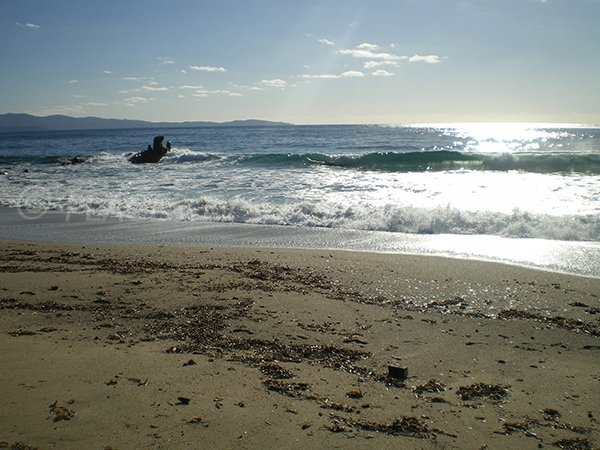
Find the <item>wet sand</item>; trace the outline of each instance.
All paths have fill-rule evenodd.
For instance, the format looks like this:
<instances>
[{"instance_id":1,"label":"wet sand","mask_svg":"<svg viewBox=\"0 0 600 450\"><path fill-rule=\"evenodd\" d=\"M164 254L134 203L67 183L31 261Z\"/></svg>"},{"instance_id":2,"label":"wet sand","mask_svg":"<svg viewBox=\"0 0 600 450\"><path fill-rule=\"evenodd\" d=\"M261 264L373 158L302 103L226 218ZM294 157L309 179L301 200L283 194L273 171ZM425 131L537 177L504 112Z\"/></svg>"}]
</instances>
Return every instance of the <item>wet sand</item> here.
<instances>
[{"instance_id":1,"label":"wet sand","mask_svg":"<svg viewBox=\"0 0 600 450\"><path fill-rule=\"evenodd\" d=\"M82 449L181 448L513 448L597 448L600 442L600 280L498 264L434 257L319 250L233 249L204 247L47 244L0 240L0 398L0 448Z\"/></svg>"}]
</instances>

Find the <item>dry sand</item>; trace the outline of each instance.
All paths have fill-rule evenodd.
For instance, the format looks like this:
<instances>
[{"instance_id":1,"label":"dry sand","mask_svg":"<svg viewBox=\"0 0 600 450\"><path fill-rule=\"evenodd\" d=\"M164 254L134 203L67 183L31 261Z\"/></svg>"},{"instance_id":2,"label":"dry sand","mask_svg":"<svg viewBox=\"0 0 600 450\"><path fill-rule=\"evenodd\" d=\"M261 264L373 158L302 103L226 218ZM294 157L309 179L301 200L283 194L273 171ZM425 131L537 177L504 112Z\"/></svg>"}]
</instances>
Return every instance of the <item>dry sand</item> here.
<instances>
[{"instance_id":1,"label":"dry sand","mask_svg":"<svg viewBox=\"0 0 600 450\"><path fill-rule=\"evenodd\" d=\"M291 250L75 245L0 241L0 448L88 449L185 448L520 448L597 448L600 442L600 281L491 263L428 257L316 250Z\"/></svg>"}]
</instances>

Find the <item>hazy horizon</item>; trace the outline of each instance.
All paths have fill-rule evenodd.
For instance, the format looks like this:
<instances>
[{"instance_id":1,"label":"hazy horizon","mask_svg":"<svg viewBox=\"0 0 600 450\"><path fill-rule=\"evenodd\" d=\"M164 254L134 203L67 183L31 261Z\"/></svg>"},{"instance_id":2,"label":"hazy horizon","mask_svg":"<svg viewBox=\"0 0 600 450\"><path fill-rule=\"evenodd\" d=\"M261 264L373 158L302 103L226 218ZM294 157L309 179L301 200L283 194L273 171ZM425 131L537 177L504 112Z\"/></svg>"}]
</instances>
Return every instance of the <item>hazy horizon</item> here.
<instances>
[{"instance_id":1,"label":"hazy horizon","mask_svg":"<svg viewBox=\"0 0 600 450\"><path fill-rule=\"evenodd\" d=\"M297 123L252 117L240 118L222 121L200 120L190 119L181 121L151 120L139 119L126 117L122 118L94 116L73 116L62 114L55 114L42 116L26 113L18 113L10 112L1 114L28 114L40 118L45 118L55 116L60 116L75 119L91 119L112 120L141 121L149 123L183 124L186 123L209 123L222 124L232 122L244 122L248 121L267 122L298 126L341 126L366 125L388 127L428 127L476 129L487 128L491 133L491 130L500 131L503 129L514 131L522 129L537 128L600 128L600 123L556 122L513 122L509 121L503 122L499 121L495 122L421 122L389 123L338 123L334 122L326 123Z\"/></svg>"},{"instance_id":2,"label":"hazy horizon","mask_svg":"<svg viewBox=\"0 0 600 450\"><path fill-rule=\"evenodd\" d=\"M56 114L164 122L203 121L221 122L250 119L306 124L529 123L600 124L600 94L595 76L600 70L600 31L595 22L600 15L600 0L415 1L411 0L313 0L290 2L259 0L210 2L182 0L176 7L157 1L105 1L100 8L97 3L63 0L50 3L30 0L6 0L0 7L0 51L5 64L0 77L0 113L26 113L41 116Z\"/></svg>"}]
</instances>

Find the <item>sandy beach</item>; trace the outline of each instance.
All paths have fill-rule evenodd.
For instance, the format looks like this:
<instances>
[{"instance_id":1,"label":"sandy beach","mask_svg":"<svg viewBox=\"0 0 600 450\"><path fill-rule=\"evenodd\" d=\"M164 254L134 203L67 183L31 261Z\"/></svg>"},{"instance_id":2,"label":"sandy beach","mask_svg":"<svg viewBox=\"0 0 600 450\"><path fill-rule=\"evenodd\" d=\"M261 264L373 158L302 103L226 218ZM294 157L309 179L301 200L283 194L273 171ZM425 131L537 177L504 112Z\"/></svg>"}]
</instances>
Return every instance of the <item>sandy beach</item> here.
<instances>
[{"instance_id":1,"label":"sandy beach","mask_svg":"<svg viewBox=\"0 0 600 450\"><path fill-rule=\"evenodd\" d=\"M81 244L46 244L18 241L0 241L0 398L0 448L41 449L232 448L490 448L597 448L600 443L600 280L493 263L423 256L320 250Z\"/></svg>"}]
</instances>

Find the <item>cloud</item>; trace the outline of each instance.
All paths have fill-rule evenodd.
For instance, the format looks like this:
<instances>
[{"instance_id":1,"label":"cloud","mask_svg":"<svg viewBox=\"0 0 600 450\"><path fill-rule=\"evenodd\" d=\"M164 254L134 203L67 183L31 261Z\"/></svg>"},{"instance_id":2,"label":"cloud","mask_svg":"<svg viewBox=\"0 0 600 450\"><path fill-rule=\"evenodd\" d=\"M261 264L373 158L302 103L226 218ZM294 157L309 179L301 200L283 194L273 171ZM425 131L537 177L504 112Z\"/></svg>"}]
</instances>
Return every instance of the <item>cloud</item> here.
<instances>
[{"instance_id":1,"label":"cloud","mask_svg":"<svg viewBox=\"0 0 600 450\"><path fill-rule=\"evenodd\" d=\"M340 78L340 75L330 74L305 74L301 76L303 77L301 78L310 79L335 79Z\"/></svg>"},{"instance_id":2,"label":"cloud","mask_svg":"<svg viewBox=\"0 0 600 450\"><path fill-rule=\"evenodd\" d=\"M372 73L373 76L382 77L386 77L393 76L394 74L394 73L381 69L380 69L373 72Z\"/></svg>"},{"instance_id":3,"label":"cloud","mask_svg":"<svg viewBox=\"0 0 600 450\"><path fill-rule=\"evenodd\" d=\"M130 97L123 100L127 106L134 106L139 103L146 103L154 100L153 98L149 98L136 96L134 97Z\"/></svg>"},{"instance_id":4,"label":"cloud","mask_svg":"<svg viewBox=\"0 0 600 450\"><path fill-rule=\"evenodd\" d=\"M68 83L70 84L74 84L78 83L79 80L75 79L71 79L73 80L69 80Z\"/></svg>"},{"instance_id":5,"label":"cloud","mask_svg":"<svg viewBox=\"0 0 600 450\"><path fill-rule=\"evenodd\" d=\"M437 55L420 55L416 54L408 58L409 63L410 62L423 62L431 64L441 63L441 57Z\"/></svg>"},{"instance_id":6,"label":"cloud","mask_svg":"<svg viewBox=\"0 0 600 450\"><path fill-rule=\"evenodd\" d=\"M339 54L351 56L355 58L363 58L393 62L401 60L406 58L400 56L389 53L383 52L377 52L379 47L374 44L364 43L353 49L346 49L338 50Z\"/></svg>"},{"instance_id":7,"label":"cloud","mask_svg":"<svg viewBox=\"0 0 600 450\"><path fill-rule=\"evenodd\" d=\"M85 106L98 107L105 107L109 105L105 103L95 102L88 102L84 104Z\"/></svg>"},{"instance_id":8,"label":"cloud","mask_svg":"<svg viewBox=\"0 0 600 450\"><path fill-rule=\"evenodd\" d=\"M269 87L273 87L282 88L286 86L287 82L283 80L279 79L273 79L271 80L263 80L259 83L261 84Z\"/></svg>"},{"instance_id":9,"label":"cloud","mask_svg":"<svg viewBox=\"0 0 600 450\"><path fill-rule=\"evenodd\" d=\"M364 73L359 71L355 71L354 70L350 71L347 71L341 74L342 79L343 78L347 78L364 77Z\"/></svg>"},{"instance_id":10,"label":"cloud","mask_svg":"<svg viewBox=\"0 0 600 450\"><path fill-rule=\"evenodd\" d=\"M374 69L380 67L384 65L399 66L398 61L366 61L362 66L366 69ZM409 59L406 57L400 57L400 59Z\"/></svg>"},{"instance_id":11,"label":"cloud","mask_svg":"<svg viewBox=\"0 0 600 450\"><path fill-rule=\"evenodd\" d=\"M169 88L165 87L157 87L145 85L146 86L142 86L142 89L146 91L158 92L163 91L169 91Z\"/></svg>"},{"instance_id":12,"label":"cloud","mask_svg":"<svg viewBox=\"0 0 600 450\"><path fill-rule=\"evenodd\" d=\"M331 40L323 38L324 39L318 39L317 42L318 42L325 45L331 46L335 46L335 42Z\"/></svg>"},{"instance_id":13,"label":"cloud","mask_svg":"<svg viewBox=\"0 0 600 450\"><path fill-rule=\"evenodd\" d=\"M160 64L166 65L175 64L175 61L172 59L168 57L157 57L157 60L158 58Z\"/></svg>"},{"instance_id":14,"label":"cloud","mask_svg":"<svg viewBox=\"0 0 600 450\"><path fill-rule=\"evenodd\" d=\"M198 90L194 92L193 96L198 97L207 97L211 95L224 95L232 97L239 97L243 96L243 94L226 90L207 90L201 89L203 90Z\"/></svg>"},{"instance_id":15,"label":"cloud","mask_svg":"<svg viewBox=\"0 0 600 450\"><path fill-rule=\"evenodd\" d=\"M330 79L351 78L355 78L364 77L364 73L359 71L347 71L340 74L305 74L300 77L307 79Z\"/></svg>"},{"instance_id":16,"label":"cloud","mask_svg":"<svg viewBox=\"0 0 600 450\"><path fill-rule=\"evenodd\" d=\"M103 73L107 75L112 75L112 71L108 70L104 70Z\"/></svg>"},{"instance_id":17,"label":"cloud","mask_svg":"<svg viewBox=\"0 0 600 450\"><path fill-rule=\"evenodd\" d=\"M410 57L386 52L379 51L380 47L375 44L367 43L363 43L354 48L338 50L338 53L344 55L351 56L355 58L362 58L371 60L364 63L364 67L367 69L374 69L383 65L386 64L397 66L400 61L421 62L432 64L441 63L443 58L437 55L420 55L416 54Z\"/></svg>"},{"instance_id":18,"label":"cloud","mask_svg":"<svg viewBox=\"0 0 600 450\"><path fill-rule=\"evenodd\" d=\"M143 86L142 87L143 90L148 91L168 91L169 89L170 88L158 86L158 83L156 82L149 82L149 83Z\"/></svg>"},{"instance_id":19,"label":"cloud","mask_svg":"<svg viewBox=\"0 0 600 450\"><path fill-rule=\"evenodd\" d=\"M356 48L358 49L367 50L376 51L380 48L378 45L369 43L361 43L363 44L359 44Z\"/></svg>"},{"instance_id":20,"label":"cloud","mask_svg":"<svg viewBox=\"0 0 600 450\"><path fill-rule=\"evenodd\" d=\"M39 29L40 27L41 26L36 24L30 23L24 23L16 22L16 25L22 28L29 29Z\"/></svg>"},{"instance_id":21,"label":"cloud","mask_svg":"<svg viewBox=\"0 0 600 450\"><path fill-rule=\"evenodd\" d=\"M120 79L127 81L142 81L144 78L135 77L129 76L125 77L123 77Z\"/></svg>"},{"instance_id":22,"label":"cloud","mask_svg":"<svg viewBox=\"0 0 600 450\"><path fill-rule=\"evenodd\" d=\"M228 71L223 67L205 66L190 66L190 69L197 71L214 72L224 72Z\"/></svg>"},{"instance_id":23,"label":"cloud","mask_svg":"<svg viewBox=\"0 0 600 450\"><path fill-rule=\"evenodd\" d=\"M181 89L195 89L199 90L204 88L204 86L202 85L182 85L178 87Z\"/></svg>"}]
</instances>

